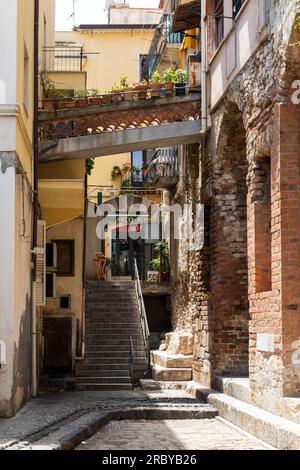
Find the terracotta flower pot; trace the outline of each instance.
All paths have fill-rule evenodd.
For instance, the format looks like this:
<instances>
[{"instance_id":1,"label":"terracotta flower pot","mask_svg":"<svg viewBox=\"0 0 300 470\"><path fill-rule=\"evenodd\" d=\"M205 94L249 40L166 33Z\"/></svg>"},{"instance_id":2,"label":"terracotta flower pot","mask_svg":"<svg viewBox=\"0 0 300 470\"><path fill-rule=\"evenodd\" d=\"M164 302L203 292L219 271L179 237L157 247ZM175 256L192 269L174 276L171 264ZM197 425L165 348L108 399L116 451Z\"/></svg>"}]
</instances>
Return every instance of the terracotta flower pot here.
<instances>
[{"instance_id":1,"label":"terracotta flower pot","mask_svg":"<svg viewBox=\"0 0 300 470\"><path fill-rule=\"evenodd\" d=\"M75 101L76 105L76 108L81 107L83 107L88 106L89 102L87 98L80 98Z\"/></svg>"},{"instance_id":2,"label":"terracotta flower pot","mask_svg":"<svg viewBox=\"0 0 300 470\"><path fill-rule=\"evenodd\" d=\"M149 86L147 85L137 85L135 88L135 90L137 90L138 99L146 99L148 94Z\"/></svg>"},{"instance_id":3,"label":"terracotta flower pot","mask_svg":"<svg viewBox=\"0 0 300 470\"><path fill-rule=\"evenodd\" d=\"M102 103L102 97L98 96L94 96L96 97L91 97L88 99L89 103L90 106L101 105Z\"/></svg>"},{"instance_id":4,"label":"terracotta flower pot","mask_svg":"<svg viewBox=\"0 0 300 470\"><path fill-rule=\"evenodd\" d=\"M150 86L151 93L151 97L154 98L162 97L161 96L162 84L160 83L152 83Z\"/></svg>"},{"instance_id":5,"label":"terracotta flower pot","mask_svg":"<svg viewBox=\"0 0 300 470\"><path fill-rule=\"evenodd\" d=\"M76 103L75 100L60 99L62 100L58 100L57 104L57 108L60 109L69 109L74 108L76 107Z\"/></svg>"},{"instance_id":6,"label":"terracotta flower pot","mask_svg":"<svg viewBox=\"0 0 300 470\"><path fill-rule=\"evenodd\" d=\"M56 108L56 101L53 99L44 99L43 102L43 109L50 112L55 110Z\"/></svg>"},{"instance_id":7,"label":"terracotta flower pot","mask_svg":"<svg viewBox=\"0 0 300 470\"><path fill-rule=\"evenodd\" d=\"M135 96L134 92L135 90L135 88L131 87L129 87L122 91L124 91L123 98L124 96L124 101L133 101Z\"/></svg>"},{"instance_id":8,"label":"terracotta flower pot","mask_svg":"<svg viewBox=\"0 0 300 470\"><path fill-rule=\"evenodd\" d=\"M165 82L164 84L164 88L165 96L173 96L174 94L174 83L172 82Z\"/></svg>"},{"instance_id":9,"label":"terracotta flower pot","mask_svg":"<svg viewBox=\"0 0 300 470\"><path fill-rule=\"evenodd\" d=\"M117 103L121 102L123 98L122 95L121 91L112 91L111 98L111 102L113 103Z\"/></svg>"},{"instance_id":10,"label":"terracotta flower pot","mask_svg":"<svg viewBox=\"0 0 300 470\"><path fill-rule=\"evenodd\" d=\"M111 104L112 100L112 95L110 94L106 94L102 96L102 104L104 105Z\"/></svg>"}]
</instances>

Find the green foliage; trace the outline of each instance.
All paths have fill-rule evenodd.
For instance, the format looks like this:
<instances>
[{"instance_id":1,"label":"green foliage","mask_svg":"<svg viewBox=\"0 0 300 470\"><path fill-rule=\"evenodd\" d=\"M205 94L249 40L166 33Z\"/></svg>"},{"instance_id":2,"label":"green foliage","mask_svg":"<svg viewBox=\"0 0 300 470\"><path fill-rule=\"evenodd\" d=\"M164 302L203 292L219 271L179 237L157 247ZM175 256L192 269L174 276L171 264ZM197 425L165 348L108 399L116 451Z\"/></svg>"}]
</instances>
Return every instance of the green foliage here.
<instances>
[{"instance_id":1,"label":"green foliage","mask_svg":"<svg viewBox=\"0 0 300 470\"><path fill-rule=\"evenodd\" d=\"M159 73L157 72L159 71L155 71L152 77L152 82L156 84L162 83L161 82L161 77Z\"/></svg>"},{"instance_id":2,"label":"green foliage","mask_svg":"<svg viewBox=\"0 0 300 470\"><path fill-rule=\"evenodd\" d=\"M176 83L187 83L188 74L186 70L181 69L177 69L174 73L175 84Z\"/></svg>"},{"instance_id":3,"label":"green foliage","mask_svg":"<svg viewBox=\"0 0 300 470\"><path fill-rule=\"evenodd\" d=\"M90 158L86 160L86 171L87 175L91 175L93 169L94 169L95 164L95 160L94 158Z\"/></svg>"},{"instance_id":4,"label":"green foliage","mask_svg":"<svg viewBox=\"0 0 300 470\"><path fill-rule=\"evenodd\" d=\"M88 94L87 90L76 90L75 95L76 93L76 97L82 98L86 98Z\"/></svg>"},{"instance_id":5,"label":"green foliage","mask_svg":"<svg viewBox=\"0 0 300 470\"><path fill-rule=\"evenodd\" d=\"M154 248L154 252L155 258L153 258L150 262L150 267L157 271L161 273L168 272L170 271L169 252L169 247L167 243L163 241L161 241L156 244Z\"/></svg>"},{"instance_id":6,"label":"green foliage","mask_svg":"<svg viewBox=\"0 0 300 470\"><path fill-rule=\"evenodd\" d=\"M120 85L121 89L123 89L129 87L128 78L125 74L122 74L120 78Z\"/></svg>"},{"instance_id":7,"label":"green foliage","mask_svg":"<svg viewBox=\"0 0 300 470\"><path fill-rule=\"evenodd\" d=\"M163 74L163 78L164 82L173 82L173 84L175 80L174 73L173 69L171 67L167 69Z\"/></svg>"}]
</instances>

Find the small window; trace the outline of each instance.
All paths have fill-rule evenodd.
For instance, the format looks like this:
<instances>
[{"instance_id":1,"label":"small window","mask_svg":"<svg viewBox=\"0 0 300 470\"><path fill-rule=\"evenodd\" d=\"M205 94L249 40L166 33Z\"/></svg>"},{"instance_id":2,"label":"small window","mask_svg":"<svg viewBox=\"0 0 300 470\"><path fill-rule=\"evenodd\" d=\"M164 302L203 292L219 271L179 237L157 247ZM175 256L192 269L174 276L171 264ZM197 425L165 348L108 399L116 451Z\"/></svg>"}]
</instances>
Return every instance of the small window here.
<instances>
[{"instance_id":1,"label":"small window","mask_svg":"<svg viewBox=\"0 0 300 470\"><path fill-rule=\"evenodd\" d=\"M28 114L29 106L29 57L26 45L24 42L24 64L23 91L23 103L25 112Z\"/></svg>"},{"instance_id":2,"label":"small window","mask_svg":"<svg viewBox=\"0 0 300 470\"><path fill-rule=\"evenodd\" d=\"M55 240L57 248L57 275L61 277L74 277L74 263L75 241L73 240Z\"/></svg>"},{"instance_id":3,"label":"small window","mask_svg":"<svg viewBox=\"0 0 300 470\"><path fill-rule=\"evenodd\" d=\"M60 309L71 309L71 296L69 295L65 295L67 296L61 296L60 299Z\"/></svg>"},{"instance_id":4,"label":"small window","mask_svg":"<svg viewBox=\"0 0 300 470\"><path fill-rule=\"evenodd\" d=\"M224 38L224 0L215 0L215 9L214 13L216 24L216 46L218 47L223 40Z\"/></svg>"},{"instance_id":5,"label":"small window","mask_svg":"<svg viewBox=\"0 0 300 470\"><path fill-rule=\"evenodd\" d=\"M233 0L233 18L235 18L240 10L244 2L244 0Z\"/></svg>"}]
</instances>

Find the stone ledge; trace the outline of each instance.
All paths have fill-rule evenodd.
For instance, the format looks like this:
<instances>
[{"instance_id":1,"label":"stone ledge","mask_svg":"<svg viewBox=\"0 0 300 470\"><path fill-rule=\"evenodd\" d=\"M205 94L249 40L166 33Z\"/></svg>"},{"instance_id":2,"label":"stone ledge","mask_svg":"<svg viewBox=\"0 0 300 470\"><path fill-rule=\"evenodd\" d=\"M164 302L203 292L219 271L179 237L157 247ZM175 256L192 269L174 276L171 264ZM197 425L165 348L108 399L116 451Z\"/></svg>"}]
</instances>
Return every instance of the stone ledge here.
<instances>
[{"instance_id":1,"label":"stone ledge","mask_svg":"<svg viewBox=\"0 0 300 470\"><path fill-rule=\"evenodd\" d=\"M215 386L217 390L227 395L249 404L251 404L250 391L250 387L249 378L243 377L245 378L234 378L217 376L215 379Z\"/></svg>"},{"instance_id":2,"label":"stone ledge","mask_svg":"<svg viewBox=\"0 0 300 470\"><path fill-rule=\"evenodd\" d=\"M254 406L217 392L208 393L207 399L209 404L213 406L219 411L219 415L223 418L276 448L282 450L296 450L300 448L300 425L286 419L262 410Z\"/></svg>"},{"instance_id":3,"label":"stone ledge","mask_svg":"<svg viewBox=\"0 0 300 470\"><path fill-rule=\"evenodd\" d=\"M166 368L159 366L155 366L152 370L152 377L154 380L165 381L188 381L192 379L192 369L174 368Z\"/></svg>"},{"instance_id":4,"label":"stone ledge","mask_svg":"<svg viewBox=\"0 0 300 470\"><path fill-rule=\"evenodd\" d=\"M157 365L162 367L171 368L191 368L193 363L193 355L171 354L164 351L152 351L151 354L152 365Z\"/></svg>"}]
</instances>

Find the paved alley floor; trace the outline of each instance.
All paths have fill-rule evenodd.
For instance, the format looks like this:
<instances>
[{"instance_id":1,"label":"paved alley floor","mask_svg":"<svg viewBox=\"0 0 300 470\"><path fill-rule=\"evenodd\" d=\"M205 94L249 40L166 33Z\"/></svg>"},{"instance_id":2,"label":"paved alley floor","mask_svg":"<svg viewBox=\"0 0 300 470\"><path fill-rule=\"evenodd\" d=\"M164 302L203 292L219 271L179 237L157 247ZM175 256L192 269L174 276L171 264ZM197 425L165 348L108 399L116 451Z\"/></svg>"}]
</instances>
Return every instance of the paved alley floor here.
<instances>
[{"instance_id":1,"label":"paved alley floor","mask_svg":"<svg viewBox=\"0 0 300 470\"><path fill-rule=\"evenodd\" d=\"M118 422L114 421L110 423L86 442L78 446L76 450L172 450L266 450L271 448L253 437L217 418L218 419L151 421L124 421Z\"/></svg>"}]
</instances>

